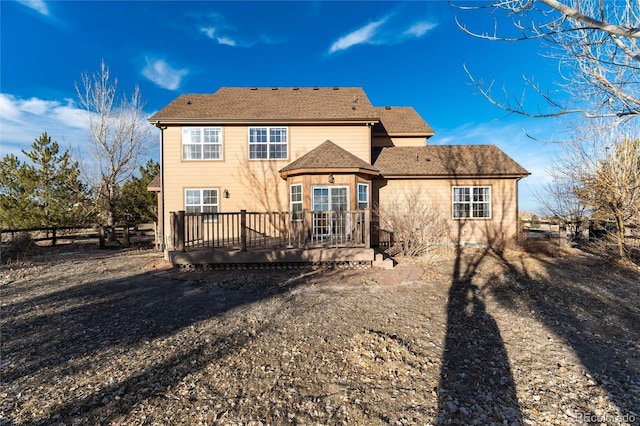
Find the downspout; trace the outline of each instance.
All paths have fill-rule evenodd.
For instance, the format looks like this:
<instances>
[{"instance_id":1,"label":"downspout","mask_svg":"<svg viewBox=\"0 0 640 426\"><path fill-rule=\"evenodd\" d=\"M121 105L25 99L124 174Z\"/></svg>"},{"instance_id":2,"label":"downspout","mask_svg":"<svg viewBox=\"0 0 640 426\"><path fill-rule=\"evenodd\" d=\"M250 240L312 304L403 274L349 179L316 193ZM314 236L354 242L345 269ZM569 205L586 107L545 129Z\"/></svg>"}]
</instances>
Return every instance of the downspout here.
<instances>
[{"instance_id":1,"label":"downspout","mask_svg":"<svg viewBox=\"0 0 640 426\"><path fill-rule=\"evenodd\" d=\"M160 217L160 224L161 246L161 250L164 251L168 248L166 247L165 220L165 204L164 177L164 132L167 128L167 126L162 126L159 121L155 121L155 126L161 130L160 147L160 210L161 208Z\"/></svg>"}]
</instances>

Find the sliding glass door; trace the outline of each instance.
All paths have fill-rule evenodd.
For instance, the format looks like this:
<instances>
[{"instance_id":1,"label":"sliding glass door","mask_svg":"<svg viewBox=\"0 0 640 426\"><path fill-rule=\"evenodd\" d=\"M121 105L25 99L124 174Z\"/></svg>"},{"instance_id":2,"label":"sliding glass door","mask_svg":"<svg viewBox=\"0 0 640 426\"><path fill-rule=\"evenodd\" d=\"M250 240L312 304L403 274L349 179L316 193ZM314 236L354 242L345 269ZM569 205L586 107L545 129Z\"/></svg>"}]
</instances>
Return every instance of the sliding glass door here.
<instances>
[{"instance_id":1,"label":"sliding glass door","mask_svg":"<svg viewBox=\"0 0 640 426\"><path fill-rule=\"evenodd\" d=\"M349 210L349 204L348 187L330 186L332 187L313 187L312 199L313 217L313 236L343 236L347 235L349 227L348 220L348 216L345 212Z\"/></svg>"}]
</instances>

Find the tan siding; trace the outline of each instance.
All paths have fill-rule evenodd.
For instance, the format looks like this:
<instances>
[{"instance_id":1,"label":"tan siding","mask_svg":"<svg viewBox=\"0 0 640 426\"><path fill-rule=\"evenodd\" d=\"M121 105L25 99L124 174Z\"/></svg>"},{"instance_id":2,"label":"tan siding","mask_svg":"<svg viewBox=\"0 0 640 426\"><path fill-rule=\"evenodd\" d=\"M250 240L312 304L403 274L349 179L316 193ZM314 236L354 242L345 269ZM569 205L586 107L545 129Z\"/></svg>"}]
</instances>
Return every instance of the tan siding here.
<instances>
[{"instance_id":1,"label":"tan siding","mask_svg":"<svg viewBox=\"0 0 640 426\"><path fill-rule=\"evenodd\" d=\"M358 126L290 126L290 133L291 144L290 151L290 162L294 161L321 144L327 140L330 140L342 148L369 163L371 162L370 138L370 127L363 125Z\"/></svg>"},{"instance_id":2,"label":"tan siding","mask_svg":"<svg viewBox=\"0 0 640 426\"><path fill-rule=\"evenodd\" d=\"M289 126L289 160L248 160L248 126L223 126L223 161L212 161L182 160L181 127L168 127L164 132L164 151L165 229L165 234L169 234L169 212L184 210L184 189L189 188L220 188L220 211L238 211L242 209L257 211L283 211L289 209L288 186L278 173L280 169L322 143L326 140L330 140L367 162L371 162L369 145L370 127L363 126ZM230 193L229 198L222 198L225 188Z\"/></svg>"},{"instance_id":3,"label":"tan siding","mask_svg":"<svg viewBox=\"0 0 640 426\"><path fill-rule=\"evenodd\" d=\"M479 244L498 243L516 238L517 234L517 181L513 179L474 179L440 180L436 179L420 180L399 179L386 181L380 189L380 205L384 206L385 201L391 199L397 191L411 191L420 188L427 194L432 203L439 208L449 224L451 231L451 241L455 242ZM475 219L463 220L453 219L452 206L452 186L490 186L492 195L492 219Z\"/></svg>"}]
</instances>

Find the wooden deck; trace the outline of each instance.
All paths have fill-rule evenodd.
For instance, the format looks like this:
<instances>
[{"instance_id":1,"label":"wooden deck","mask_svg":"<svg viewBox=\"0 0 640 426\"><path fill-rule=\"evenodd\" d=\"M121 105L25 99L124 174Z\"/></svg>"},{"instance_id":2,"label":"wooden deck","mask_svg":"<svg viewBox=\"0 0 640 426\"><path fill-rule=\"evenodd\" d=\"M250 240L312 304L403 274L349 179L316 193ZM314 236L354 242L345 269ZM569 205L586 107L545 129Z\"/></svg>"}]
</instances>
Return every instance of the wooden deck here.
<instances>
[{"instance_id":1,"label":"wooden deck","mask_svg":"<svg viewBox=\"0 0 640 426\"><path fill-rule=\"evenodd\" d=\"M213 267L217 265L226 265L234 267L250 265L258 265L281 264L289 266L303 266L314 265L332 267L371 267L375 259L375 251L371 248L346 248L317 248L305 249L297 248L269 249L265 248L243 251L236 248L196 249L185 251L166 251L165 258L175 266L184 268Z\"/></svg>"},{"instance_id":2,"label":"wooden deck","mask_svg":"<svg viewBox=\"0 0 640 426\"><path fill-rule=\"evenodd\" d=\"M208 265L239 265L283 263L296 265L311 264L330 266L370 266L375 259L375 253L371 246L371 211L367 210L326 212L301 211L294 215L289 212L246 212L187 213L183 211L171 213L173 242L166 254L166 259L176 266L193 267Z\"/></svg>"}]
</instances>

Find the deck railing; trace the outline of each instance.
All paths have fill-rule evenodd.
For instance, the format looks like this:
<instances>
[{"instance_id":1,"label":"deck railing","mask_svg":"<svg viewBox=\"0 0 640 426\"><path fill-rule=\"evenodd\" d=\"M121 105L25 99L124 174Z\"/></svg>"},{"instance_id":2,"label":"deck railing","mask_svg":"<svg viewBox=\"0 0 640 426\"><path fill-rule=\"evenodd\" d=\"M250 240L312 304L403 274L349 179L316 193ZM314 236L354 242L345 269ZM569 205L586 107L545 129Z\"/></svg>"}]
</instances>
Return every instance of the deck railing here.
<instances>
[{"instance_id":1,"label":"deck railing","mask_svg":"<svg viewBox=\"0 0 640 426\"><path fill-rule=\"evenodd\" d=\"M244 210L237 212L211 213L187 213L183 211L171 212L171 222L173 249L181 251L191 248L234 248L245 251L257 248L303 248L326 247L370 247L370 209L352 211L305 211L293 213L285 212L248 212Z\"/></svg>"}]
</instances>

